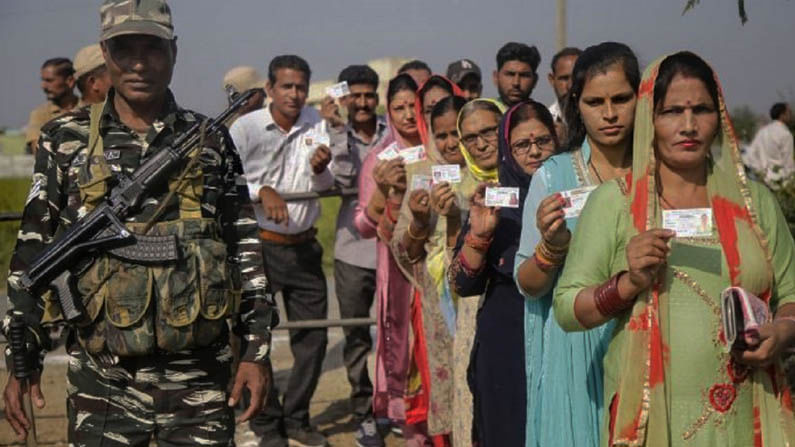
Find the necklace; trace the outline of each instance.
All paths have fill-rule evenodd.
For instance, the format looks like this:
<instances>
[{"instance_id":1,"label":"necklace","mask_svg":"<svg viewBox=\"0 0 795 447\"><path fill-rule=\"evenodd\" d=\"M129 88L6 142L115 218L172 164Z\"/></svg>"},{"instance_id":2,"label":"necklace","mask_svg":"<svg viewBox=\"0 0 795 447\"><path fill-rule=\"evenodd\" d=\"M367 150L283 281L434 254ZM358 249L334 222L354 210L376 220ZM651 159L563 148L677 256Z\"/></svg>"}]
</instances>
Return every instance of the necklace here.
<instances>
[{"instance_id":1,"label":"necklace","mask_svg":"<svg viewBox=\"0 0 795 447\"><path fill-rule=\"evenodd\" d=\"M601 184L604 182L602 178L592 160L592 158L589 158L588 164L593 170L600 184Z\"/></svg>"}]
</instances>

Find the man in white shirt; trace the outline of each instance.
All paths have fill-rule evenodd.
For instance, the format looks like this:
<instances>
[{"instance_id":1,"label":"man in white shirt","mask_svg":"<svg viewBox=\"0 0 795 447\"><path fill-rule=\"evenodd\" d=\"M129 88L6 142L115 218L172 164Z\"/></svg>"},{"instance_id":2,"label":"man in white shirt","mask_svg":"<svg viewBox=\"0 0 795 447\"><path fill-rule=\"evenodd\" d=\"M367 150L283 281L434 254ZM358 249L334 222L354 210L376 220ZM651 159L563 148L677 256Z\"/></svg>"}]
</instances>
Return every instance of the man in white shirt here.
<instances>
[{"instance_id":1,"label":"man in white shirt","mask_svg":"<svg viewBox=\"0 0 795 447\"><path fill-rule=\"evenodd\" d=\"M326 190L333 186L334 179L329 167L331 160L330 146L347 143L343 132L334 132L334 140L327 129L332 125L323 120L315 109L305 106L311 73L308 64L299 56L286 55L274 57L269 66L266 90L272 101L268 106L240 117L229 130L240 154L246 180L252 200L259 201L261 206L255 206L265 267L274 292L281 290L288 320L293 321L327 318L327 288L321 262L323 250L316 238L314 225L320 215L320 205L317 199L286 203L279 194ZM325 437L309 426L309 405L321 372L327 341L326 329L304 329L290 331L290 342L294 363L282 404L272 382L264 410L251 421L251 429L261 437L260 446L287 447L287 437L294 444L310 447L326 445Z\"/></svg>"},{"instance_id":2,"label":"man in white shirt","mask_svg":"<svg viewBox=\"0 0 795 447\"><path fill-rule=\"evenodd\" d=\"M745 153L744 162L748 166L760 176L762 181L772 188L778 187L777 183L785 181L795 174L795 156L793 148L793 136L787 125L791 119L791 111L789 105L785 103L775 103L770 111L771 122L759 130Z\"/></svg>"},{"instance_id":3,"label":"man in white shirt","mask_svg":"<svg viewBox=\"0 0 795 447\"><path fill-rule=\"evenodd\" d=\"M563 103L572 85L572 74L575 63L577 59L582 52L579 48L567 47L555 54L552 59L551 66L551 71L548 75L548 80L556 95L556 101L548 107L554 119L559 141L563 142L566 138L566 128L563 108Z\"/></svg>"}]
</instances>

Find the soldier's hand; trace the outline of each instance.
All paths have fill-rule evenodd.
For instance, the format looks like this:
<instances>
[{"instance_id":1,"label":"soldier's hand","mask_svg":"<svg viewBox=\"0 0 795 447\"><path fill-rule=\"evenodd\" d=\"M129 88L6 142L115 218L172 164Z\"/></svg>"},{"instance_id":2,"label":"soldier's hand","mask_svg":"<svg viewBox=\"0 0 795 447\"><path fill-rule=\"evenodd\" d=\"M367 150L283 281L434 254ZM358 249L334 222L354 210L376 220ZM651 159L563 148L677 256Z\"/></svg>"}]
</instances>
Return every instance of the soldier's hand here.
<instances>
[{"instance_id":1,"label":"soldier's hand","mask_svg":"<svg viewBox=\"0 0 795 447\"><path fill-rule=\"evenodd\" d=\"M289 219L286 202L282 198L273 188L264 185L259 192L259 197L267 219L274 221L277 224L283 223L286 227L288 225Z\"/></svg>"},{"instance_id":2,"label":"soldier's hand","mask_svg":"<svg viewBox=\"0 0 795 447\"><path fill-rule=\"evenodd\" d=\"M240 401L244 387L248 389L250 393L250 405L243 414L236 419L237 423L245 422L258 413L263 406L270 380L270 376L267 368L260 363L240 361L234 382L228 405L233 408Z\"/></svg>"},{"instance_id":3,"label":"soldier's hand","mask_svg":"<svg viewBox=\"0 0 795 447\"><path fill-rule=\"evenodd\" d=\"M319 145L310 159L310 163L313 171L316 175L322 173L327 167L331 160L331 153L329 148L324 145Z\"/></svg>"},{"instance_id":4,"label":"soldier's hand","mask_svg":"<svg viewBox=\"0 0 795 447\"><path fill-rule=\"evenodd\" d=\"M23 397L30 391L35 406L40 409L44 408L45 401L40 388L40 375L37 371L30 377L30 384L23 387L21 382L17 379L9 371L8 378L4 392L5 417L16 433L20 442L25 440L31 427L31 421L29 421L23 409Z\"/></svg>"}]
</instances>

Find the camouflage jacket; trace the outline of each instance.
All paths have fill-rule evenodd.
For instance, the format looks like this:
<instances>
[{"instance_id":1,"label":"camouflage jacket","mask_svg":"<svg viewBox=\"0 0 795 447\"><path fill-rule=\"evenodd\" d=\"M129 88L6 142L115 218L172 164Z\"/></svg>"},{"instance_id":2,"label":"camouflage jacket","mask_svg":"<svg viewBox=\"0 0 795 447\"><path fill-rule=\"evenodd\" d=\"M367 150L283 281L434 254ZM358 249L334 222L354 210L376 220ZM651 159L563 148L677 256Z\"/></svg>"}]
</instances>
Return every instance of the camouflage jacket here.
<instances>
[{"instance_id":1,"label":"camouflage jacket","mask_svg":"<svg viewBox=\"0 0 795 447\"><path fill-rule=\"evenodd\" d=\"M32 296L17 286L17 280L42 250L86 212L81 200L77 184L77 176L86 159L89 130L89 108L83 108L58 118L44 126L38 144L31 189L27 198L15 249L11 259L8 284L9 310L2 327L7 337L11 313L17 309L26 315L26 326L30 329L28 340L42 355L53 346L43 321L44 305L42 298ZM240 263L243 291L234 331L242 337L241 361L264 362L269 354L270 330L278 318L265 274L258 236L258 228L244 184L238 186L243 166L225 128L223 133L204 146L200 159L204 174L201 207L202 217L216 219L230 255ZM164 112L145 135L139 135L121 122L112 105L114 93L111 89L100 122L100 130L104 143L104 156L112 172L131 173L150 156L169 144L182 132L204 117L178 107L170 91ZM128 218L127 222L147 222L169 191L164 187L143 203L140 212ZM157 221L176 220L179 216L178 197L174 194Z\"/></svg>"}]
</instances>

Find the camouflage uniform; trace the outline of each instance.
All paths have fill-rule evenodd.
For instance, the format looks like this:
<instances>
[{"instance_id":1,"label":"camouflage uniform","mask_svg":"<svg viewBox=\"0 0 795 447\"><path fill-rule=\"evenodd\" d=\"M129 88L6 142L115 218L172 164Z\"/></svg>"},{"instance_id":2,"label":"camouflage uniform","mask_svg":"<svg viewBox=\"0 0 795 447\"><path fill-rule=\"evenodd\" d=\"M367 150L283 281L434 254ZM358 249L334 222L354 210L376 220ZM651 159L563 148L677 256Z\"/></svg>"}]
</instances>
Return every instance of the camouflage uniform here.
<instances>
[{"instance_id":1,"label":"camouflage uniform","mask_svg":"<svg viewBox=\"0 0 795 447\"><path fill-rule=\"evenodd\" d=\"M198 274L159 278L156 271L149 283L124 283L124 277L108 288L104 304L91 305L97 290L88 290L83 282L104 262L117 263L117 270L144 268L100 256L77 283L94 324L78 328L69 339L68 403L69 437L71 445L148 445L149 436L156 435L162 445L233 445L234 422L232 412L226 404L231 361L227 325L204 326L227 315L215 308L205 284L209 271L197 268ZM15 310L24 312L30 341L42 351L52 348L46 328L60 316L50 296L33 297L17 286L17 280L40 252L89 210L85 198L80 196L85 163L97 163L102 155L89 156L89 108L84 108L53 120L43 127L31 186L9 272L9 315ZM262 264L256 221L244 190L242 194L235 182L242 173L241 163L226 132L205 142L199 153L199 173L187 187L200 192L193 222L204 222L196 231L200 241L216 241L216 248L226 246L226 255L238 261L242 289L234 330L242 337L241 361L265 363L269 355L270 329L277 319ZM113 89L101 111L98 129L103 140L104 161L112 174L107 183L112 186L121 172L127 175L203 117L178 107L169 91L165 114L154 122L147 135L139 135L121 123L113 108ZM121 317L118 302L110 301L111 295L147 296L133 327L144 327L157 345L141 347L106 321ZM186 305L196 323L189 334L172 331L164 338L164 320L178 313L168 307L187 288L200 289L201 307ZM184 213L183 188L167 202L153 229L180 224ZM125 222L129 229L148 221L170 190L165 186L143 202L140 211ZM181 342L188 349L169 349L171 341ZM176 270L190 263L181 258ZM205 222L217 231L204 230ZM9 317L3 326L7 332Z\"/></svg>"}]
</instances>

